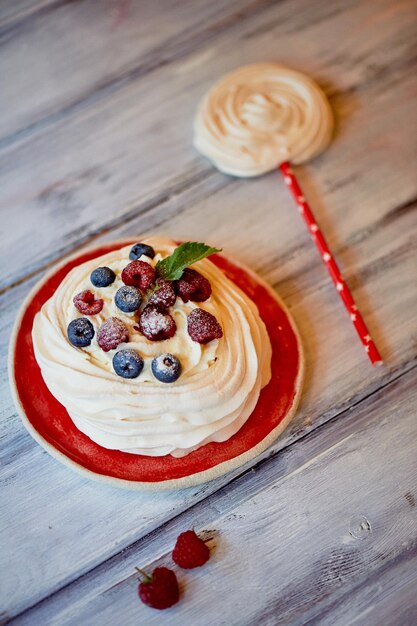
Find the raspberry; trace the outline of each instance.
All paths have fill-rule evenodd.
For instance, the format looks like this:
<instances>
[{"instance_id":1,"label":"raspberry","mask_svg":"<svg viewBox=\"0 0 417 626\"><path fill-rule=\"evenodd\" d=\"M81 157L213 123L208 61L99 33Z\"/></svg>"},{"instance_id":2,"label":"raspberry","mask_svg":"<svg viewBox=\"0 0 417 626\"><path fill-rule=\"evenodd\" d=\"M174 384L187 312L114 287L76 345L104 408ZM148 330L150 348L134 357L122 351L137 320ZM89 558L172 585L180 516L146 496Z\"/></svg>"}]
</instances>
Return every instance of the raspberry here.
<instances>
[{"instance_id":1,"label":"raspberry","mask_svg":"<svg viewBox=\"0 0 417 626\"><path fill-rule=\"evenodd\" d=\"M203 276L195 270L189 268L185 269L181 278L175 282L176 293L182 298L183 302L187 302L190 300L196 302L201 302L207 300L210 296L212 292L210 282Z\"/></svg>"},{"instance_id":2,"label":"raspberry","mask_svg":"<svg viewBox=\"0 0 417 626\"><path fill-rule=\"evenodd\" d=\"M223 337L223 332L221 326L213 315L202 309L196 307L187 318L187 325L188 333L192 340L201 344L207 343L214 339Z\"/></svg>"},{"instance_id":3,"label":"raspberry","mask_svg":"<svg viewBox=\"0 0 417 626\"><path fill-rule=\"evenodd\" d=\"M106 352L116 348L120 343L127 342L129 338L129 334L127 326L117 317L111 317L102 324L97 333L97 341L99 346Z\"/></svg>"},{"instance_id":4,"label":"raspberry","mask_svg":"<svg viewBox=\"0 0 417 626\"><path fill-rule=\"evenodd\" d=\"M142 602L148 606L157 609L165 609L170 607L177 603L179 599L179 588L177 579L175 573L171 570L165 567L156 567L151 576L136 568L145 578L138 586L138 594Z\"/></svg>"},{"instance_id":5,"label":"raspberry","mask_svg":"<svg viewBox=\"0 0 417 626\"><path fill-rule=\"evenodd\" d=\"M127 265L122 272L121 277L123 282L127 285L136 287L145 292L152 284L155 278L155 270L151 265L143 261L138 260L134 260Z\"/></svg>"},{"instance_id":6,"label":"raspberry","mask_svg":"<svg viewBox=\"0 0 417 626\"><path fill-rule=\"evenodd\" d=\"M158 288L152 295L149 299L149 304L154 305L161 309L167 309L175 303L176 297L175 291L172 283L161 278L157 280L157 284Z\"/></svg>"},{"instance_id":7,"label":"raspberry","mask_svg":"<svg viewBox=\"0 0 417 626\"><path fill-rule=\"evenodd\" d=\"M89 290L85 290L74 296L73 302L78 311L84 315L94 315L99 313L102 309L104 303L102 299L95 299L93 294Z\"/></svg>"},{"instance_id":8,"label":"raspberry","mask_svg":"<svg viewBox=\"0 0 417 626\"><path fill-rule=\"evenodd\" d=\"M140 316L139 325L141 331L146 338L152 341L162 341L168 339L174 335L176 331L176 324L173 318L169 314L162 311L157 307L153 305L147 305Z\"/></svg>"},{"instance_id":9,"label":"raspberry","mask_svg":"<svg viewBox=\"0 0 417 626\"><path fill-rule=\"evenodd\" d=\"M201 566L206 563L210 556L210 553L209 549L202 539L191 529L180 534L177 539L172 555L173 561L182 568L189 569Z\"/></svg>"}]
</instances>

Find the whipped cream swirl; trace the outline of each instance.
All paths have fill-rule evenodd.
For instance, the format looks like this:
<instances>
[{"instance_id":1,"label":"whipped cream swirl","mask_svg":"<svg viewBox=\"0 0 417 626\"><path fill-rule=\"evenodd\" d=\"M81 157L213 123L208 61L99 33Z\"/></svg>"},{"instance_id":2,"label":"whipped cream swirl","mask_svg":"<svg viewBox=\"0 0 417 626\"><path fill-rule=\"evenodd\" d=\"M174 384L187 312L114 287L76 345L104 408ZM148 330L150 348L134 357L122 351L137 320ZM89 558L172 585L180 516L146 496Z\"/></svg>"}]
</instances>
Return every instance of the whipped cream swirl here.
<instances>
[{"instance_id":1,"label":"whipped cream swirl","mask_svg":"<svg viewBox=\"0 0 417 626\"><path fill-rule=\"evenodd\" d=\"M261 388L270 381L271 346L265 326L254 303L212 263L206 259L192 266L210 281L213 295L203 303L184 303L179 296L171 312L178 326L174 337L161 342L148 341L137 329L137 316L133 313L122 313L114 303L114 294L122 284L120 273L129 261L130 245L84 263L70 271L54 294L44 305L35 318L32 334L36 359L49 390L65 407L78 429L103 447L152 456L172 455L181 456L211 441L220 442L227 440L241 428L255 407ZM129 341L106 353L99 348L96 334L90 346L79 350L68 341L66 329L69 322L80 316L72 301L74 295L86 289L93 291L96 297L105 300L101 313L89 317L96 331L105 319L115 316L123 320L129 328ZM205 345L192 341L187 332L186 316L197 306L215 315L223 329L224 336ZM112 358L116 351L127 347L138 350L146 364L137 379L125 379L117 376L112 367ZM153 357L166 352L176 355L182 363L182 376L173 384L157 382L150 369ZM109 266L116 274L116 280L111 286L103 288L92 287L89 277L92 271L99 266ZM150 238L145 240L157 253L153 261L144 256L140 259L153 264L172 253L176 246L170 239Z\"/></svg>"},{"instance_id":2,"label":"whipped cream swirl","mask_svg":"<svg viewBox=\"0 0 417 626\"><path fill-rule=\"evenodd\" d=\"M202 154L210 159L218 169L225 173L241 177L250 177L264 174L286 161L296 164L309 160L325 149L330 141L333 129L333 118L330 106L324 93L313 80L301 73L273 63L260 63L242 67L227 75L211 88L200 104L194 123L194 145Z\"/></svg>"}]
</instances>

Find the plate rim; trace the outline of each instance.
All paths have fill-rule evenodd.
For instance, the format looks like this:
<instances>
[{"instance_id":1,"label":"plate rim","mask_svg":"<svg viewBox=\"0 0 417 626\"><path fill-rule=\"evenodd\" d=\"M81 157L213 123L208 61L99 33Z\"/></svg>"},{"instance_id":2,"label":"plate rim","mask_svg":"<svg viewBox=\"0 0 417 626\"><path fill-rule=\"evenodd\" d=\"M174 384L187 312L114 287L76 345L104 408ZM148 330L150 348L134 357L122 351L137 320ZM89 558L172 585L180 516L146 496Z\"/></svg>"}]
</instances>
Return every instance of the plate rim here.
<instances>
[{"instance_id":1,"label":"plate rim","mask_svg":"<svg viewBox=\"0 0 417 626\"><path fill-rule=\"evenodd\" d=\"M158 481L137 481L119 478L95 472L76 462L58 450L37 431L26 414L20 398L16 383L14 367L15 348L21 321L26 311L27 306L34 296L51 277L64 266L81 255L90 253L107 245L129 245L138 239L123 238L105 242L84 248L64 257L61 261L53 265L33 286L24 299L19 307L9 340L8 353L8 373L12 397L19 415L26 429L36 442L55 459L84 477L105 484L132 491L142 491L153 492L183 489L206 483L222 476L242 466L262 453L274 442L285 429L294 416L299 405L305 374L305 359L303 347L299 331L287 307L279 296L266 281L239 261L228 255L224 258L253 278L257 283L261 285L278 304L287 317L291 328L295 335L299 359L298 370L294 385L294 394L292 402L285 416L277 426L273 429L258 443L241 454L205 470L177 478Z\"/></svg>"}]
</instances>

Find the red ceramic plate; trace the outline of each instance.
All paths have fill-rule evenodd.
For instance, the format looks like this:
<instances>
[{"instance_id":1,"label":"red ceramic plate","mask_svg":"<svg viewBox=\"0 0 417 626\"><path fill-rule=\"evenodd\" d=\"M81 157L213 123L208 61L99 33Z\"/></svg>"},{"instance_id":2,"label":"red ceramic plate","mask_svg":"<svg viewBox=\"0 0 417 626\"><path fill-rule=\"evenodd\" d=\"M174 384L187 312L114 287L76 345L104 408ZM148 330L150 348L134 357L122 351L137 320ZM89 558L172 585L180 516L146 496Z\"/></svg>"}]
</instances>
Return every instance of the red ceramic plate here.
<instances>
[{"instance_id":1,"label":"red ceramic plate","mask_svg":"<svg viewBox=\"0 0 417 626\"><path fill-rule=\"evenodd\" d=\"M22 307L17 319L11 341L9 367L15 401L25 425L34 438L54 457L91 478L130 489L156 490L188 487L220 476L253 458L269 446L283 430L295 412L300 393L303 371L303 358L298 334L284 306L268 287L249 271L218 254L209 258L257 304L261 316L267 326L273 350L272 379L262 391L255 410L239 432L225 442L208 444L182 458L166 457L150 457L106 449L93 442L76 428L64 407L51 395L44 382L34 355L31 333L35 315L54 292L68 272L77 265L132 242L119 240L74 256L48 274L31 292Z\"/></svg>"}]
</instances>

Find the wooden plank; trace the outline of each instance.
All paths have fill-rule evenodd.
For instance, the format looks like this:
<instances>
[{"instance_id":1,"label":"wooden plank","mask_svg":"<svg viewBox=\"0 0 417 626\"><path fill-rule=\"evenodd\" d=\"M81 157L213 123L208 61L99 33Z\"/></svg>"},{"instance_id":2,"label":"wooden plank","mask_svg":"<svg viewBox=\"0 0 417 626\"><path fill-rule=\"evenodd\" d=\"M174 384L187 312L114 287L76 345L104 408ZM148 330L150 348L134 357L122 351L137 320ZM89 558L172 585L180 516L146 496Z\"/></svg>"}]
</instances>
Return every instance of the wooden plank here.
<instances>
[{"instance_id":1,"label":"wooden plank","mask_svg":"<svg viewBox=\"0 0 417 626\"><path fill-rule=\"evenodd\" d=\"M16 620L15 624L84 624L119 623L129 626L142 621L151 624L228 624L232 625L329 623L336 624L358 623L375 624L383 617L383 623L412 624L394 620L401 615L411 617L417 605L410 589L417 584L417 570L411 567L417 552L416 522L417 472L414 442L417 432L414 409L417 399L414 370L330 424L324 432L317 431L285 450L282 454L259 465L251 475L251 480L239 479L157 532L75 582ZM212 559L199 570L177 572L184 590L182 602L163 614L140 605L136 592L135 564L150 569L161 564L172 566L170 554L177 533L191 526L214 534ZM394 586L389 565L404 574ZM342 607L340 615L330 609L335 605ZM411 603L401 607L401 598ZM387 589L379 585L390 583Z\"/></svg>"},{"instance_id":2,"label":"wooden plank","mask_svg":"<svg viewBox=\"0 0 417 626\"><path fill-rule=\"evenodd\" d=\"M224 485L243 470L197 489L159 496L128 494L96 485L80 478L50 458L25 432L14 410L4 380L0 394L4 398L1 437L3 499L4 505L0 512L0 527L7 529L13 523L13 537L6 531L0 534L0 552L10 555L7 578L1 586L3 603L11 615L26 608L111 556ZM304 231L300 246L294 252L300 271L294 276L294 259L275 258L273 265L263 270L278 286L295 316L304 340L307 358L307 374L305 392L300 411L290 428L262 457L271 456L336 415L345 407L353 405L412 365L416 348L409 342L414 325L415 295L407 286L414 264L411 240L414 215L410 212L400 212L396 218L368 233L367 238L352 246L352 254L361 258L362 265L354 270L363 275L363 283L354 290L388 362L384 369L372 369L366 359L324 270ZM231 233L226 251L262 270L264 260L250 243L261 240L265 231L256 212L242 211L242 203L236 203L236 190L229 187L219 191L219 197L193 204L186 195L170 200L147 215L147 222L139 221L125 226L117 235L138 232L138 224L157 232L164 232L168 215L175 236L188 224L198 229L198 216L206 203L213 200L206 222L209 241L222 241L231 224L239 220L241 236ZM29 287L26 282L1 297L0 325L3 339L8 334L18 304ZM247 206L261 206L263 190L258 182L247 195ZM265 252L273 257L277 250L276 229L266 244ZM288 220L295 219L292 228L297 229L297 214L289 213ZM68 537L77 536L77 542L68 549ZM29 558L39 575L23 563ZM229 214L229 221L222 220L226 210ZM346 263L347 276L350 277L350 265ZM0 344L2 354L6 348Z\"/></svg>"},{"instance_id":3,"label":"wooden plank","mask_svg":"<svg viewBox=\"0 0 417 626\"><path fill-rule=\"evenodd\" d=\"M280 41L281 61L304 69L326 83L340 121L340 131L329 151L304 171L303 181L325 227L345 233L345 222L373 221L376 216L416 197L416 181L410 170L416 153L413 135L412 96L416 83L408 57L410 42L410 7L408 2L398 8L395 20L388 16L385 2L342 7L343 2L337 3L338 11L306 26L306 20L313 10L308 0L298 0L294 3L277 4L222 34L193 54L130 82L106 98L21 139L14 145L3 149L0 156L0 185L3 197L0 209L9 213L7 231L0 232L0 246L13 261L1 268L0 287L4 288L23 278L28 270L24 255L14 255L14 248L31 249L31 271L45 266L62 254L169 196L196 184L213 169L191 147L191 120L198 100L215 78L240 63L259 60L275 41ZM396 62L389 65L384 53L388 48ZM42 233L33 238L33 231L42 220ZM313 44L318 49L313 57L305 54ZM271 210L275 212L275 197L269 195ZM374 19L379 19L384 28L374 28ZM339 43L337 56L333 47L338 38ZM394 89L384 88L399 80ZM355 38L354 49L349 35Z\"/></svg>"},{"instance_id":4,"label":"wooden plank","mask_svg":"<svg viewBox=\"0 0 417 626\"><path fill-rule=\"evenodd\" d=\"M61 4L67 0L3 0L0 4L0 29L2 30L10 27L23 20L31 18L35 14L43 11L44 12L51 9L58 4Z\"/></svg>"},{"instance_id":5,"label":"wooden plank","mask_svg":"<svg viewBox=\"0 0 417 626\"><path fill-rule=\"evenodd\" d=\"M111 93L127 82L136 79L154 69L184 55L226 29L235 22L248 17L272 2L255 0L234 0L224 3L218 0L209 3L204 0L176 3L171 0L143 3L108 0L97 2L67 2L61 1L33 7L28 17L24 11L19 21L15 19L11 25L6 23L0 33L3 42L3 52L0 62L0 71L4 76L8 87L2 98L3 113L0 120L0 137L13 138L14 134L36 126L46 118L62 114L80 103ZM25 72L29 53L31 60L31 72ZM13 81L6 78L13 75Z\"/></svg>"},{"instance_id":6,"label":"wooden plank","mask_svg":"<svg viewBox=\"0 0 417 626\"><path fill-rule=\"evenodd\" d=\"M407 549L406 553L365 580L360 582L354 590L353 594L348 592L325 611L316 622L320 626L328 626L352 624L366 624L366 626L414 626L417 621L417 603L416 599L417 577L417 549Z\"/></svg>"}]
</instances>

